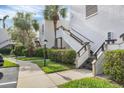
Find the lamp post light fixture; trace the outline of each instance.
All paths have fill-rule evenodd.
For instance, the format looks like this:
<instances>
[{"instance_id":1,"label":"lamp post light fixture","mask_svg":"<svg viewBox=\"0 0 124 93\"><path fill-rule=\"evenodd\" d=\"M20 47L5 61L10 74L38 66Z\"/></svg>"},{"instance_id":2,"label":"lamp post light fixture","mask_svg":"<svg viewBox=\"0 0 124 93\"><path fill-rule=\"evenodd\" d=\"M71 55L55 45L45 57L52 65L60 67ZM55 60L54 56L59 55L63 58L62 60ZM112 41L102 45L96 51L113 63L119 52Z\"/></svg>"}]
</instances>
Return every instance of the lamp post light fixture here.
<instances>
[{"instance_id":1,"label":"lamp post light fixture","mask_svg":"<svg viewBox=\"0 0 124 93\"><path fill-rule=\"evenodd\" d=\"M46 45L48 41L45 39L44 42L44 66L46 66L46 62L47 50Z\"/></svg>"}]
</instances>

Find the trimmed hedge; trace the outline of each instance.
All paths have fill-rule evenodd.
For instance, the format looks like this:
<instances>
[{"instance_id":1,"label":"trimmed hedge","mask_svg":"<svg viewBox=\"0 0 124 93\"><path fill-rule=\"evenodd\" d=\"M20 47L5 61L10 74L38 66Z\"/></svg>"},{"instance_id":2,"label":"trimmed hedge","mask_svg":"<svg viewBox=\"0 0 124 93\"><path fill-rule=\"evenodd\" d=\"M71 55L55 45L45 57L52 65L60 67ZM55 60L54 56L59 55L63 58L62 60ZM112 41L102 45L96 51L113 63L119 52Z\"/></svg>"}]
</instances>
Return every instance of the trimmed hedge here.
<instances>
[{"instance_id":1,"label":"trimmed hedge","mask_svg":"<svg viewBox=\"0 0 124 93\"><path fill-rule=\"evenodd\" d=\"M11 48L0 48L0 53L2 54L6 54L7 55L11 53Z\"/></svg>"},{"instance_id":2,"label":"trimmed hedge","mask_svg":"<svg viewBox=\"0 0 124 93\"><path fill-rule=\"evenodd\" d=\"M37 57L44 57L44 49L42 48L39 48L35 49L35 51L34 56Z\"/></svg>"},{"instance_id":3,"label":"trimmed hedge","mask_svg":"<svg viewBox=\"0 0 124 93\"><path fill-rule=\"evenodd\" d=\"M24 56L29 57L28 50L24 48L26 47L23 46L16 46L13 51L16 56ZM43 57L44 55L44 49L42 48L36 48L38 49L34 49L34 54L31 56L38 57Z\"/></svg>"},{"instance_id":4,"label":"trimmed hedge","mask_svg":"<svg viewBox=\"0 0 124 93\"><path fill-rule=\"evenodd\" d=\"M24 56L24 51L22 51L26 48L24 46L18 45L14 47L13 53L17 56Z\"/></svg>"},{"instance_id":5,"label":"trimmed hedge","mask_svg":"<svg viewBox=\"0 0 124 93\"><path fill-rule=\"evenodd\" d=\"M74 50L68 49L47 49L47 56L46 54L47 58L48 58L52 61L57 62L59 62L67 64L74 64L76 57L76 52ZM17 56L24 56L28 57L29 55L28 54L28 50L23 47L25 46L16 46L14 50L14 54ZM36 48L38 49L34 49L34 52L33 57L44 57L44 52L45 52L43 48Z\"/></svg>"},{"instance_id":6,"label":"trimmed hedge","mask_svg":"<svg viewBox=\"0 0 124 93\"><path fill-rule=\"evenodd\" d=\"M66 49L49 49L48 52L48 58L52 60L52 61L64 63L69 64L74 64L76 57L76 52L74 50Z\"/></svg>"},{"instance_id":7,"label":"trimmed hedge","mask_svg":"<svg viewBox=\"0 0 124 93\"><path fill-rule=\"evenodd\" d=\"M104 69L104 73L111 76L111 79L121 84L124 84L124 50L112 50L114 51L109 51L105 53L105 58Z\"/></svg>"}]
</instances>

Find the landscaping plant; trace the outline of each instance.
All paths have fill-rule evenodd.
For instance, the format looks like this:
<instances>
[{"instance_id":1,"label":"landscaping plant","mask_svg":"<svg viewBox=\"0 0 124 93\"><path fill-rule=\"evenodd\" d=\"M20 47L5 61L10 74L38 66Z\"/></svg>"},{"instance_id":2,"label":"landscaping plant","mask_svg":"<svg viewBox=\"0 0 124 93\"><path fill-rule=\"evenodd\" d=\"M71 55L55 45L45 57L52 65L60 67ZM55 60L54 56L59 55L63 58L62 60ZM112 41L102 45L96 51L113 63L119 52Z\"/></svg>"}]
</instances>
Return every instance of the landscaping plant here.
<instances>
[{"instance_id":1,"label":"landscaping plant","mask_svg":"<svg viewBox=\"0 0 124 93\"><path fill-rule=\"evenodd\" d=\"M0 53L5 55L9 55L11 52L11 48L0 48Z\"/></svg>"},{"instance_id":2,"label":"landscaping plant","mask_svg":"<svg viewBox=\"0 0 124 93\"><path fill-rule=\"evenodd\" d=\"M21 43L28 51L28 55L31 56L33 55L34 51L34 45L33 41L36 37L36 35L35 31L38 31L39 29L39 24L36 19L35 20L32 13L28 13L18 12L14 18L13 17L14 25L14 29L12 34L12 38L15 42L16 40L16 43Z\"/></svg>"},{"instance_id":3,"label":"landscaping plant","mask_svg":"<svg viewBox=\"0 0 124 93\"><path fill-rule=\"evenodd\" d=\"M105 53L105 60L104 69L104 73L110 76L112 80L113 80L119 83L119 84L123 84L124 86L124 50L112 50L114 51L109 51Z\"/></svg>"},{"instance_id":4,"label":"landscaping plant","mask_svg":"<svg viewBox=\"0 0 124 93\"><path fill-rule=\"evenodd\" d=\"M53 61L67 64L74 64L76 57L76 52L74 50L68 49L49 49L48 54L49 59L51 59Z\"/></svg>"},{"instance_id":5,"label":"landscaping plant","mask_svg":"<svg viewBox=\"0 0 124 93\"><path fill-rule=\"evenodd\" d=\"M117 84L111 82L111 81L99 78L95 78L91 77L89 78L85 78L78 80L74 80L64 84L58 86L58 87L63 88L118 88L122 87Z\"/></svg>"}]
</instances>

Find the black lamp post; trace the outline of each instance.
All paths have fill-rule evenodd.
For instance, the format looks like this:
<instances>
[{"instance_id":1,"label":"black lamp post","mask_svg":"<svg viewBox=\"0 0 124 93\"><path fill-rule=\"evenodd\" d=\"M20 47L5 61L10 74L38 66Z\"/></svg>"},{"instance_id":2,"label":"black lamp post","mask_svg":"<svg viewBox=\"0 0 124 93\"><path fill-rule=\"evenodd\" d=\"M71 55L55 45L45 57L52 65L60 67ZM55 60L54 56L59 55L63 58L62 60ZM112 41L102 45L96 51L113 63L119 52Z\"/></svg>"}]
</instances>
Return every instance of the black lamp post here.
<instances>
[{"instance_id":1,"label":"black lamp post","mask_svg":"<svg viewBox=\"0 0 124 93\"><path fill-rule=\"evenodd\" d=\"M47 51L46 45L48 41L45 39L44 42L44 66L46 66L46 63Z\"/></svg>"}]
</instances>

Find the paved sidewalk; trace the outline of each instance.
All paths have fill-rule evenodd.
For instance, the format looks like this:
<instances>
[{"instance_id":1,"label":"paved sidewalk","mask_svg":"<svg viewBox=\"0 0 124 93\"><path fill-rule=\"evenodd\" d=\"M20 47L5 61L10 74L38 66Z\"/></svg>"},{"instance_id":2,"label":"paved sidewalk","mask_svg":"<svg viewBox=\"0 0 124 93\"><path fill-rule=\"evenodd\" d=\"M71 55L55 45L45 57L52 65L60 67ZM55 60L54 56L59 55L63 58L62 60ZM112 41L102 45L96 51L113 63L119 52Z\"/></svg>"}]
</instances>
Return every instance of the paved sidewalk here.
<instances>
[{"instance_id":1,"label":"paved sidewalk","mask_svg":"<svg viewBox=\"0 0 124 93\"><path fill-rule=\"evenodd\" d=\"M45 88L56 87L56 85L51 81L49 77L47 77L47 76L37 65L32 63L29 61L21 61L13 59L10 60L12 60L18 64L19 64L20 68L19 66L19 73L17 87L20 88Z\"/></svg>"},{"instance_id":2,"label":"paved sidewalk","mask_svg":"<svg viewBox=\"0 0 124 93\"><path fill-rule=\"evenodd\" d=\"M14 59L10 59L13 60L18 64L20 65L19 71L18 82L17 87L20 88L56 88L58 84L59 85L62 84L71 80L80 79L86 77L91 77L92 75L91 71L82 69L76 69L70 70L54 73L49 74L45 74L37 65L30 62L31 61L24 62L26 61L15 61Z\"/></svg>"},{"instance_id":3,"label":"paved sidewalk","mask_svg":"<svg viewBox=\"0 0 124 93\"><path fill-rule=\"evenodd\" d=\"M83 69L71 69L73 70L69 70L55 73L49 74L47 74L50 79L55 83L53 84L59 85L70 81L73 80L79 79L87 77L92 77L93 76L91 72L91 71Z\"/></svg>"}]
</instances>

